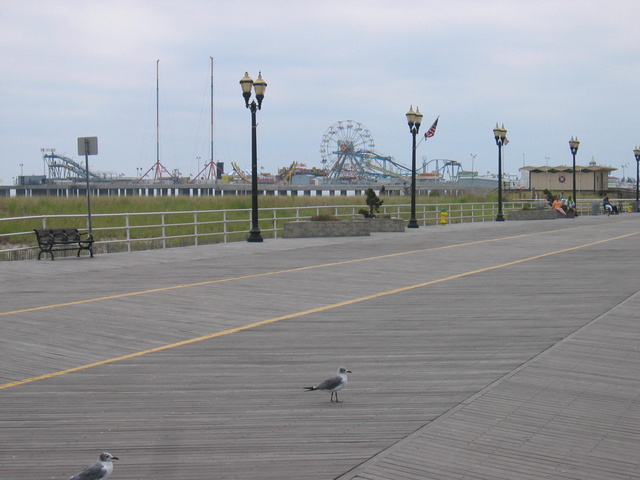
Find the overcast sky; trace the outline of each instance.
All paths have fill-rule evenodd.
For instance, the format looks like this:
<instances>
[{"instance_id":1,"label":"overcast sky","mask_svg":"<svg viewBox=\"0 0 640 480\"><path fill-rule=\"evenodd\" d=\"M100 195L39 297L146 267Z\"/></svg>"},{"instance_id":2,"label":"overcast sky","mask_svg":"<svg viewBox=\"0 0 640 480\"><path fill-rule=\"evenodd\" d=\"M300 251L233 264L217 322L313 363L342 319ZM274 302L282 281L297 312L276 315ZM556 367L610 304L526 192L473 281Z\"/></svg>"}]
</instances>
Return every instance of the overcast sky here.
<instances>
[{"instance_id":1,"label":"overcast sky","mask_svg":"<svg viewBox=\"0 0 640 480\"><path fill-rule=\"evenodd\" d=\"M373 136L376 152L410 166L411 138L404 115L412 104L424 114L422 133L440 116L436 136L418 145L418 160L450 159L461 162L465 170L497 172L497 148L491 131L497 122L504 123L510 143L504 148L505 172L515 174L522 165L571 165L568 141L574 135L581 141L576 163L586 165L591 159L621 169L613 174L635 177L634 146L639 145L640 3L636 0L315 0L185 0L173 1L151 0L2 0L0 7L0 183L11 184L19 174L44 174L41 148L54 148L56 152L77 159L77 137L98 136L100 154L90 158L91 169L133 176L156 163L156 66L159 59L160 162L170 171L177 169L185 176L194 175L210 158L210 57L213 61L214 161L251 168L251 120L238 84L246 70L255 79L260 71L268 84L262 110L258 112L258 158L263 171L273 173L295 161L321 167L320 145L325 132L334 122L350 120L362 124Z\"/></svg>"}]
</instances>

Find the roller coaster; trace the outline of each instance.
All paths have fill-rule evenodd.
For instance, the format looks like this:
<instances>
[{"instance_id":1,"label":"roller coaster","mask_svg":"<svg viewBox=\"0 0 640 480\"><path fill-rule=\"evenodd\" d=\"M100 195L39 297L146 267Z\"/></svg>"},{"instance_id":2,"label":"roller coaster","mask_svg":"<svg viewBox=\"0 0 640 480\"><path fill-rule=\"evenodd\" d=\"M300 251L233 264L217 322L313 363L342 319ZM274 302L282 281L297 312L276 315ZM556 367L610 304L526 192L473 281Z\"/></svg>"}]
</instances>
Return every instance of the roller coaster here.
<instances>
[{"instance_id":1,"label":"roller coaster","mask_svg":"<svg viewBox=\"0 0 640 480\"><path fill-rule=\"evenodd\" d=\"M62 179L71 180L86 179L87 170L79 163L67 157L55 154L55 152L43 153L43 159L46 163L48 167L49 177L53 179ZM89 179L93 181L104 181L105 177L92 172L89 169Z\"/></svg>"}]
</instances>

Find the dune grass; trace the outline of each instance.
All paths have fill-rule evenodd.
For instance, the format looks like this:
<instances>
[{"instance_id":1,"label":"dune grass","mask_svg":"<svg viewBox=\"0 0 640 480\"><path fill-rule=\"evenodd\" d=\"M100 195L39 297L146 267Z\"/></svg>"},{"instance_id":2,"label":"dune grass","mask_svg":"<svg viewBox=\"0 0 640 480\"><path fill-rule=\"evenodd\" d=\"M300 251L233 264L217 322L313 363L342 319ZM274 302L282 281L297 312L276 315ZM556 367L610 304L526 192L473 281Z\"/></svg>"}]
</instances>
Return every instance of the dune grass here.
<instances>
[{"instance_id":1,"label":"dune grass","mask_svg":"<svg viewBox=\"0 0 640 480\"><path fill-rule=\"evenodd\" d=\"M152 248L158 243L167 246L193 245L195 241L193 237L197 227L199 244L238 240L244 239L250 221L251 199L249 195L237 196L215 196L189 197L185 196L157 197L133 197L99 196L91 197L92 225L99 241L123 240L127 238L135 240L133 244L136 249ZM46 219L46 228L74 227L85 231L87 206L85 197L34 196L30 197L0 197L0 219L8 219L0 222L0 246L30 245L33 228L43 228L41 219L20 219L20 217L61 215L68 217ZM265 239L275 235L273 229L281 229L285 222L296 216L304 218L321 214L349 216L354 210L351 206L366 207L366 197L362 195L352 196L274 196L267 195L259 197L259 206L262 210L259 224ZM416 201L426 211L436 211L438 203L455 203L486 202L492 199L485 197L437 197L418 197ZM410 198L405 196L384 196L384 206L404 205L402 212L406 213ZM266 211L266 209L293 207L298 211L276 210ZM115 214L130 213L128 217ZM74 220L70 215L78 215Z\"/></svg>"},{"instance_id":2,"label":"dune grass","mask_svg":"<svg viewBox=\"0 0 640 480\"><path fill-rule=\"evenodd\" d=\"M230 210L251 208L251 196L209 196L192 197L182 196L160 197L127 197L105 196L91 198L91 209L94 214L110 213L157 212L207 210ZM86 214L87 206L86 197L68 197L35 196L31 197L0 197L0 218L5 218L35 215L76 214ZM259 196L259 206L268 208L283 207L341 205L365 205L366 196L269 196ZM459 197L417 197L417 203L463 203L492 201L492 197L480 196L462 196ZM384 204L388 205L409 203L409 196L383 196Z\"/></svg>"}]
</instances>

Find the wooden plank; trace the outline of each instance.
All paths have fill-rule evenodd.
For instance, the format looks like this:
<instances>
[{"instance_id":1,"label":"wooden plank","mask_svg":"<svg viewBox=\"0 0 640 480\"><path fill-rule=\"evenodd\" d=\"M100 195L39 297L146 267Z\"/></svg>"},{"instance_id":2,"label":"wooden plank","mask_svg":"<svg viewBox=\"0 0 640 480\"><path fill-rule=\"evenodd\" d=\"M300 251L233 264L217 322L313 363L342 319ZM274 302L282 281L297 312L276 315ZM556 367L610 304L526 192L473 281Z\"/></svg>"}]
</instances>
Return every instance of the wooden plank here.
<instances>
[{"instance_id":1,"label":"wooden plank","mask_svg":"<svg viewBox=\"0 0 640 480\"><path fill-rule=\"evenodd\" d=\"M570 225L545 222L473 224L351 239L266 241L262 245L234 244L40 262L10 263L0 274L7 288L0 292L0 383L51 374L55 376L0 390L0 478L67 478L104 449L120 457L113 478L267 479L386 478L490 479L503 478L632 478L638 471L640 373L637 368L637 316L640 279L627 264L637 245L640 217L624 214L616 218L580 218ZM302 389L333 373L341 363L354 370L338 404L329 402L329 394ZM281 317L287 318L226 335L215 335L234 328ZM139 352L209 335L206 339L151 353ZM61 375L55 373L94 362L102 364ZM560 253L553 252L599 241L607 242ZM612 291L600 294L604 283Z\"/></svg>"}]
</instances>

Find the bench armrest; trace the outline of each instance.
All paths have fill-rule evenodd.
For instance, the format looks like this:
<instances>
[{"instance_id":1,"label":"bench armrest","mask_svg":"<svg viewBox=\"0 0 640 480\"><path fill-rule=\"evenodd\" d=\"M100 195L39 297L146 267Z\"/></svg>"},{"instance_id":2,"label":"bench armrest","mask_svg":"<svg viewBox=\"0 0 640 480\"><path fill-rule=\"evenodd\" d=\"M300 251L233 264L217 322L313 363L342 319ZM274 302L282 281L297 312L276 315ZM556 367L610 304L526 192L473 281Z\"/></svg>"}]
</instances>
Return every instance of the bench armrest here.
<instances>
[{"instance_id":1,"label":"bench armrest","mask_svg":"<svg viewBox=\"0 0 640 480\"><path fill-rule=\"evenodd\" d=\"M93 241L94 239L92 233L88 232L80 232L78 234L81 242L82 241Z\"/></svg>"},{"instance_id":2,"label":"bench armrest","mask_svg":"<svg viewBox=\"0 0 640 480\"><path fill-rule=\"evenodd\" d=\"M38 240L39 244L44 245L53 245L55 240L53 235L51 233L47 233L43 235L38 235Z\"/></svg>"}]
</instances>

